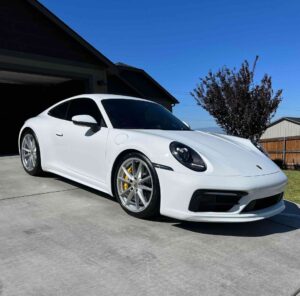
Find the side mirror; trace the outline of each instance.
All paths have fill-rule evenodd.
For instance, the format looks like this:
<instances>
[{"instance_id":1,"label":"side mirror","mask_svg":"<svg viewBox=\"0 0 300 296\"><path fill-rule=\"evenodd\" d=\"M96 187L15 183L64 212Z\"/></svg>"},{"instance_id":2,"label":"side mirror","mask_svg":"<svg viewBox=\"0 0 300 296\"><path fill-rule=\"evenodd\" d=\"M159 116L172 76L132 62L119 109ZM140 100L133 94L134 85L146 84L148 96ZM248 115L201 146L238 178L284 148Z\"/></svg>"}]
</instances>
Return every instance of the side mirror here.
<instances>
[{"instance_id":1,"label":"side mirror","mask_svg":"<svg viewBox=\"0 0 300 296\"><path fill-rule=\"evenodd\" d=\"M77 115L72 117L72 122L77 125L85 126L93 128L98 127L98 123L97 122L92 116L88 115Z\"/></svg>"}]
</instances>

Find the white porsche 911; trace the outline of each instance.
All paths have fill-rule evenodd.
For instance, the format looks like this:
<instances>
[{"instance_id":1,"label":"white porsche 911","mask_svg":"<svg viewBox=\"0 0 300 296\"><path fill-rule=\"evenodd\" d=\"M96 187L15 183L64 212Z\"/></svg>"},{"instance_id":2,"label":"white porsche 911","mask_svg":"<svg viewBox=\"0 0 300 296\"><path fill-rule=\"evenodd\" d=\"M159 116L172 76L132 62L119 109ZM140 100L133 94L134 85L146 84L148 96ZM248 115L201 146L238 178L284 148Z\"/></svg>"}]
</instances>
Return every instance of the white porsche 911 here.
<instances>
[{"instance_id":1,"label":"white porsche 911","mask_svg":"<svg viewBox=\"0 0 300 296\"><path fill-rule=\"evenodd\" d=\"M26 121L20 132L19 139L19 147L22 163L26 172L32 175L38 175L45 171L54 173L115 196L124 210L135 217L146 218L159 214L183 220L219 222L238 222L253 221L269 217L279 213L284 209L283 193L287 178L279 168L267 157L259 146L255 147L249 140L230 136L194 131L159 104L141 99L116 95L91 94L73 97L56 104L37 116Z\"/></svg>"}]
</instances>

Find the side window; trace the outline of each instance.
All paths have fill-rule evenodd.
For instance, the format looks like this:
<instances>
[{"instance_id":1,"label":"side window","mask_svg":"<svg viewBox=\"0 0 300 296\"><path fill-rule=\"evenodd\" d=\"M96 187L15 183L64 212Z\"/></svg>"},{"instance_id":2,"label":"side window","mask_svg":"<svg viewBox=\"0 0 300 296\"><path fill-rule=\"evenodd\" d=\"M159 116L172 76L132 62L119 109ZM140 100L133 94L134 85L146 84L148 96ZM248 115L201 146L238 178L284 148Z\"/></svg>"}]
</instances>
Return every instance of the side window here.
<instances>
[{"instance_id":1,"label":"side window","mask_svg":"<svg viewBox=\"0 0 300 296\"><path fill-rule=\"evenodd\" d=\"M96 120L99 125L106 127L106 125L103 119L99 109L97 105L92 99L84 98L78 98L80 99L75 99L70 101L70 105L68 111L67 117L66 119L70 121L71 121L73 116L80 115L88 115L92 116Z\"/></svg>"},{"instance_id":2,"label":"side window","mask_svg":"<svg viewBox=\"0 0 300 296\"><path fill-rule=\"evenodd\" d=\"M67 101L51 109L48 113L51 116L60 119L65 119L66 117L67 109L68 111L69 102Z\"/></svg>"}]
</instances>

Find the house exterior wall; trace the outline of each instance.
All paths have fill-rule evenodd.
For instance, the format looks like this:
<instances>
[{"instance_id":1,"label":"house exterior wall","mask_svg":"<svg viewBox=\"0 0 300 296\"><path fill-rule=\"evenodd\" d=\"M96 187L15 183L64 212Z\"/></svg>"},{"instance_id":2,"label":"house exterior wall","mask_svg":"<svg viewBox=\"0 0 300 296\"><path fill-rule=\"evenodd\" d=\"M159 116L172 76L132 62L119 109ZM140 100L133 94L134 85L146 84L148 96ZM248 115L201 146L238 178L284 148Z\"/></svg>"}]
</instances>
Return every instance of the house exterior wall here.
<instances>
[{"instance_id":1,"label":"house exterior wall","mask_svg":"<svg viewBox=\"0 0 300 296\"><path fill-rule=\"evenodd\" d=\"M300 136L300 125L286 120L284 120L280 122L269 127L263 134L261 138L262 140L265 139L279 138Z\"/></svg>"},{"instance_id":2,"label":"house exterior wall","mask_svg":"<svg viewBox=\"0 0 300 296\"><path fill-rule=\"evenodd\" d=\"M6 70L11 71L67 77L73 79L83 79L86 83L86 92L94 93L107 92L107 79L106 75L108 66L97 58L78 41L74 37L59 26L54 16L52 21L43 14L28 1L20 0L2 0L0 3L0 35L1 39L0 50L0 70Z\"/></svg>"},{"instance_id":3,"label":"house exterior wall","mask_svg":"<svg viewBox=\"0 0 300 296\"><path fill-rule=\"evenodd\" d=\"M87 93L106 93L123 94L150 99L159 103L172 110L172 101L178 102L170 95L166 97L162 96L159 91L160 88L155 81L149 81L144 79L143 75L138 79L135 77L129 81L120 75L119 70L112 62L87 43L75 32L67 26L41 4L34 0L0 0L0 70L14 72L54 76L67 78L84 81Z\"/></svg>"},{"instance_id":4,"label":"house exterior wall","mask_svg":"<svg viewBox=\"0 0 300 296\"><path fill-rule=\"evenodd\" d=\"M0 25L1 49L4 49L18 52L42 55L59 58L67 60L99 65L100 61L90 53L73 38L52 22L26 1L22 0L0 0Z\"/></svg>"}]
</instances>

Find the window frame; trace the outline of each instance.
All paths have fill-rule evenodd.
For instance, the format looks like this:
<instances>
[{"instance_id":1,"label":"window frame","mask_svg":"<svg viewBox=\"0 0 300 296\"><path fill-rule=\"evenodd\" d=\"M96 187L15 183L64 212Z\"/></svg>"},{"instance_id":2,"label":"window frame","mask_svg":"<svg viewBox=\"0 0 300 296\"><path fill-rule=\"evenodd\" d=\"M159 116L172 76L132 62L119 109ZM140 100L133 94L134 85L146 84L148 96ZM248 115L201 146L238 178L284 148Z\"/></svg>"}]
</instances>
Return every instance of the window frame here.
<instances>
[{"instance_id":1,"label":"window frame","mask_svg":"<svg viewBox=\"0 0 300 296\"><path fill-rule=\"evenodd\" d=\"M67 111L65 116L65 120L70 122L71 121L72 123L72 120L68 119L68 115L72 102L72 101L79 100L85 100L90 101L94 104L98 111L101 117L101 121L99 124L96 117L95 119L94 116L84 113L80 115L84 115L84 114L92 116L97 122L98 126L102 128L103 127L107 128L107 125L100 109L98 105L95 100L92 99L87 97L81 97L79 98L75 98L68 101L69 103Z\"/></svg>"},{"instance_id":2,"label":"window frame","mask_svg":"<svg viewBox=\"0 0 300 296\"><path fill-rule=\"evenodd\" d=\"M107 126L106 122L98 105L95 100L92 99L87 97L78 97L80 98L76 98L65 101L58 104L51 108L47 113L48 115L52 117L60 120L64 120L70 122L72 122L72 120L68 119L68 115L70 107L72 103L72 101L79 100L87 100L93 102L99 113L101 117L101 123L97 123L99 127L103 128L101 127L107 128ZM67 104L67 108L65 113L64 118L62 118L56 117L50 114L51 111L57 107L62 106L60 105ZM96 121L98 120L93 116L93 117ZM82 115L86 114L87 113L83 113ZM88 113L87 115L89 115Z\"/></svg>"}]
</instances>

